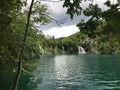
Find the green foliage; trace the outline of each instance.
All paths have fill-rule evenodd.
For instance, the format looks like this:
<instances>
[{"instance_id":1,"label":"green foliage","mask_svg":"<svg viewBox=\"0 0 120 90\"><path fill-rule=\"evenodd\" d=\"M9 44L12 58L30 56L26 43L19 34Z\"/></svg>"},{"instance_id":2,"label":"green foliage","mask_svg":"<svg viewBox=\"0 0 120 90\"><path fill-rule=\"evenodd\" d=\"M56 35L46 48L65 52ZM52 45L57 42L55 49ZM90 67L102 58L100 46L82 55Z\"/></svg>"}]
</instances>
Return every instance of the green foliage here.
<instances>
[{"instance_id":1,"label":"green foliage","mask_svg":"<svg viewBox=\"0 0 120 90\"><path fill-rule=\"evenodd\" d=\"M91 37L95 37L95 34L98 33L94 30L101 24L101 20L98 19L100 19L103 12L102 11L98 6L99 5L95 4L97 5L89 4L89 7L84 10L83 12L85 16L90 17L88 21L81 20L77 25L78 28L79 26L79 29L83 31Z\"/></svg>"},{"instance_id":2,"label":"green foliage","mask_svg":"<svg viewBox=\"0 0 120 90\"><path fill-rule=\"evenodd\" d=\"M39 4L41 3L35 3L33 8L31 18L33 18L33 22L36 22L38 24L42 24L43 25L47 24L51 22L51 20L48 16L47 14L49 14L47 11L47 6L45 5Z\"/></svg>"},{"instance_id":3,"label":"green foliage","mask_svg":"<svg viewBox=\"0 0 120 90\"><path fill-rule=\"evenodd\" d=\"M120 7L119 9L120 5L119 3L115 3L117 4L111 4L109 5L109 9L108 10L104 12L103 17L104 20L105 18L106 24L104 28L104 33L112 34L110 35L114 37L112 38L117 38L119 42L119 38L120 34L119 32L120 28L120 23L119 25L120 20L119 15L120 17Z\"/></svg>"},{"instance_id":4,"label":"green foliage","mask_svg":"<svg viewBox=\"0 0 120 90\"><path fill-rule=\"evenodd\" d=\"M103 34L101 33L108 35L108 34L111 35L112 38L116 38L118 41L119 42L120 33L119 29L120 31L120 23L119 25L120 20L119 15L120 17L120 0L117 0L117 2L112 4L110 0L106 0L105 4L108 8L108 9L103 11L97 4L91 3L89 5L85 10L82 9L80 3L85 0L65 0L63 7L67 7L67 12L71 17L72 19L73 17L73 16L77 14L77 15L81 15L80 12L82 12L86 16L90 18L86 21L82 20L77 25L81 31L85 33L90 37L94 38L98 35ZM79 11L79 14L76 13L78 13Z\"/></svg>"},{"instance_id":5,"label":"green foliage","mask_svg":"<svg viewBox=\"0 0 120 90\"><path fill-rule=\"evenodd\" d=\"M19 14L22 7L23 6L25 5L25 1L22 1L16 2L16 0L1 0L0 3L0 30L8 27L6 26L9 25L15 17Z\"/></svg>"},{"instance_id":6,"label":"green foliage","mask_svg":"<svg viewBox=\"0 0 120 90\"><path fill-rule=\"evenodd\" d=\"M18 62L18 58L20 54L20 51L23 45L23 40L25 32L25 30L27 19L27 10L21 12L21 8L26 5L24 1L16 2L16 0L12 0L11 3L9 0L7 1L4 0L0 1L0 4L4 6L0 6L0 16L1 14L0 21L1 25L0 26L0 58L0 62L6 63L11 62L16 63L14 62ZM40 38L40 34L39 36L38 31L35 26L36 23L46 24L50 22L50 19L46 16L45 16L47 8L45 5L43 5L35 3L32 13L31 21L30 24L27 39L25 47L26 47L24 53L22 60L28 63L28 61L33 59L34 58L39 58L41 53L40 45L41 47L42 45L42 44L39 38ZM39 20L34 20L34 17L38 17ZM10 8L7 8L7 6L9 3ZM8 18L4 18L6 20L3 20L3 16ZM6 13L5 14L5 15L2 14Z\"/></svg>"},{"instance_id":7,"label":"green foliage","mask_svg":"<svg viewBox=\"0 0 120 90\"><path fill-rule=\"evenodd\" d=\"M102 34L103 35L97 35L97 36L93 38L89 37L90 36L85 33L81 31L81 32L76 33L68 37L62 39L62 43L61 45L65 46L65 49L66 53L78 53L78 46L82 46L85 50L87 53L91 53L102 54L119 54L120 52L120 48L119 44L116 39L112 38L113 39L109 38L112 36L108 35L110 36L106 35Z\"/></svg>"},{"instance_id":8,"label":"green foliage","mask_svg":"<svg viewBox=\"0 0 120 90\"><path fill-rule=\"evenodd\" d=\"M3 62L7 61L5 60L9 61L15 59L14 55L15 57L17 53L15 51L16 46L15 45L15 37L13 33L14 33L13 28L11 28L11 24L18 14L22 12L20 12L22 7L23 6L24 6L23 1L16 2L16 0L1 0L0 3L0 52L1 50L0 55L0 60Z\"/></svg>"},{"instance_id":9,"label":"green foliage","mask_svg":"<svg viewBox=\"0 0 120 90\"><path fill-rule=\"evenodd\" d=\"M71 19L73 19L74 15L80 15L82 11L82 9L81 5L80 5L82 1L94 1L92 0L65 0L63 6L63 7L67 7L67 14L69 14Z\"/></svg>"},{"instance_id":10,"label":"green foliage","mask_svg":"<svg viewBox=\"0 0 120 90\"><path fill-rule=\"evenodd\" d=\"M74 14L79 15L81 14L81 9L82 11L81 5L80 7L81 0L65 0L63 7L67 7L68 9L67 10L67 14L70 14L71 19L73 19Z\"/></svg>"},{"instance_id":11,"label":"green foliage","mask_svg":"<svg viewBox=\"0 0 120 90\"><path fill-rule=\"evenodd\" d=\"M101 16L102 12L101 8L98 7L98 4L94 5L93 4L89 4L89 7L84 10L83 12L85 16L92 16L91 19L97 18L95 19L97 19Z\"/></svg>"},{"instance_id":12,"label":"green foliage","mask_svg":"<svg viewBox=\"0 0 120 90\"><path fill-rule=\"evenodd\" d=\"M85 40L87 37L86 35L79 32L77 33L76 33L72 35L62 39L61 42L61 44L60 45L65 47L66 54L67 53L78 53L78 48L77 50L78 46L83 46L84 48L84 44Z\"/></svg>"}]
</instances>

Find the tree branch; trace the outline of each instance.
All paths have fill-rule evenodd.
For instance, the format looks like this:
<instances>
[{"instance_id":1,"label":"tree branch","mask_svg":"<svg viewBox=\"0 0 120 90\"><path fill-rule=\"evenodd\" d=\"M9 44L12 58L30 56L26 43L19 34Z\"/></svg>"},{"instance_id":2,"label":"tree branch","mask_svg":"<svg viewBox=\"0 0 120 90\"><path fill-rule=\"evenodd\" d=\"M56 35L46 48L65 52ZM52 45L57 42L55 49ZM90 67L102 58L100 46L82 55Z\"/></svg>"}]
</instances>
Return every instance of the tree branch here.
<instances>
[{"instance_id":1,"label":"tree branch","mask_svg":"<svg viewBox=\"0 0 120 90\"><path fill-rule=\"evenodd\" d=\"M24 52L26 40L29 26L31 13L34 1L35 0L32 0L31 3L28 14L27 18L27 22L24 36L23 42L23 46L20 52L19 60L18 64L18 68L17 75L16 76L14 85L13 90L17 90L20 77L22 68L22 59Z\"/></svg>"}]
</instances>

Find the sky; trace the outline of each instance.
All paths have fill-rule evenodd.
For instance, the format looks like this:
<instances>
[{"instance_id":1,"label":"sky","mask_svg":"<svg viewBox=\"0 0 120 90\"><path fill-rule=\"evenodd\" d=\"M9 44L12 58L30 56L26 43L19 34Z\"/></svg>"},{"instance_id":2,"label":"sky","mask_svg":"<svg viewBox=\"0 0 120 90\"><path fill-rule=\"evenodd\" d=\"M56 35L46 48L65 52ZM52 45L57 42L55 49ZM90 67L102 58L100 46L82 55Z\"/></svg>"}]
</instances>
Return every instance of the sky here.
<instances>
[{"instance_id":1,"label":"sky","mask_svg":"<svg viewBox=\"0 0 120 90\"><path fill-rule=\"evenodd\" d=\"M71 20L69 15L66 14L66 8L63 8L62 6L63 2L54 3L50 2L48 4L47 2L48 8L48 12L49 10L51 14L50 15L50 16L59 22L64 23L59 25L61 26L59 26L54 20L53 22L49 24L44 26L40 26L40 30L42 30L45 35L48 35L56 37L54 38L66 37L70 35L79 31L79 30L76 26L76 25L80 20L80 15L78 18L77 16L73 18L75 19Z\"/></svg>"},{"instance_id":2,"label":"sky","mask_svg":"<svg viewBox=\"0 0 120 90\"><path fill-rule=\"evenodd\" d=\"M46 35L54 36L55 38L66 37L75 33L79 31L78 27L76 27L76 24L80 22L80 20L85 19L85 20L88 19L88 18L82 15L80 16L75 16L72 21L69 16L69 15L66 14L66 10L68 9L62 7L63 3L64 2L59 2L55 3L51 2L43 2L41 3L46 3L48 7L48 12L50 12L50 17L51 17L58 21L59 22L64 23L59 25L54 21L53 20L50 24L42 26L40 25L38 29L41 30L42 30L42 32ZM95 5L96 4L100 4L98 5L103 9L107 8L104 6L103 5L104 0L94 0ZM87 3L83 3L81 4L83 8L87 7L87 6L89 2L85 2ZM32 0L28 0L28 3L32 2L30 1ZM55 1L57 0L53 0Z\"/></svg>"},{"instance_id":3,"label":"sky","mask_svg":"<svg viewBox=\"0 0 120 90\"><path fill-rule=\"evenodd\" d=\"M48 35L56 37L54 38L66 37L75 33L79 31L78 27L76 27L76 24L79 23L80 20L86 17L82 16L76 16L72 19L74 20L71 20L69 15L66 14L67 9L62 7L63 3L64 2L52 3L51 2L46 4L48 5L50 12L51 10L52 15L50 16L58 21L64 23L59 25L61 26L59 26L57 25L55 21L54 21L46 26L42 26L41 29L45 35ZM83 6L85 6L84 4Z\"/></svg>"}]
</instances>

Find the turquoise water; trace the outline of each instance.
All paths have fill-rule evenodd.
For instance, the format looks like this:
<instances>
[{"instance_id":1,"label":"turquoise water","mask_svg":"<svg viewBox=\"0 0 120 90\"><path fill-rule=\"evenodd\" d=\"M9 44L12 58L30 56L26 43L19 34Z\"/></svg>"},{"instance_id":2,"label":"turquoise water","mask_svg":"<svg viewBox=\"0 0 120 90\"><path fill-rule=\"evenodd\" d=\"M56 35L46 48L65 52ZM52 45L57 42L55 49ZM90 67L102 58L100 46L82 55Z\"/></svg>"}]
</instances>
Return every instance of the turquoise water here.
<instances>
[{"instance_id":1,"label":"turquoise water","mask_svg":"<svg viewBox=\"0 0 120 90\"><path fill-rule=\"evenodd\" d=\"M26 75L22 75L19 87L19 90L120 90L120 56L118 55L53 55L49 56L43 56L40 61L39 64L38 68L41 72L40 74ZM1 78L0 81L2 80L4 82L5 78L6 77L1 74L0 75ZM5 84L1 86L4 89L0 89L1 90L9 90L4 88ZM4 84L6 83L0 83L0 84Z\"/></svg>"}]
</instances>

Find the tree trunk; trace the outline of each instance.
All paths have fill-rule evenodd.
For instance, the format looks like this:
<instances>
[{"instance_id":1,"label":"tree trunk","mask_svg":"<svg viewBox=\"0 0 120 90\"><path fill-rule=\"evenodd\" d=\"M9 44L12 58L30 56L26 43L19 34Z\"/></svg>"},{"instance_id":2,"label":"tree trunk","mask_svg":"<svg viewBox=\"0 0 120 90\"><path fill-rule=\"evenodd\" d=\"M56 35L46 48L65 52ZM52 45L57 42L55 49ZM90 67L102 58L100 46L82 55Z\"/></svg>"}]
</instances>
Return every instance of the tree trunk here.
<instances>
[{"instance_id":1,"label":"tree trunk","mask_svg":"<svg viewBox=\"0 0 120 90\"><path fill-rule=\"evenodd\" d=\"M13 88L13 90L17 90L20 77L22 69L22 57L24 53L25 45L28 31L30 20L31 13L34 1L35 0L32 0L31 3L28 14L27 18L27 22L24 36L23 45L23 46L20 52L19 60L18 64L18 68L15 80Z\"/></svg>"}]
</instances>

